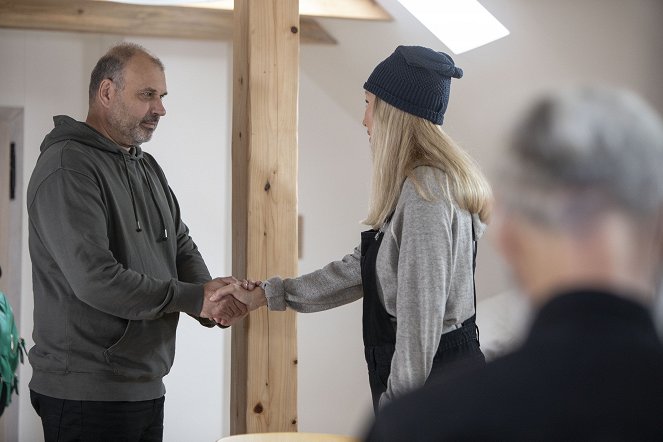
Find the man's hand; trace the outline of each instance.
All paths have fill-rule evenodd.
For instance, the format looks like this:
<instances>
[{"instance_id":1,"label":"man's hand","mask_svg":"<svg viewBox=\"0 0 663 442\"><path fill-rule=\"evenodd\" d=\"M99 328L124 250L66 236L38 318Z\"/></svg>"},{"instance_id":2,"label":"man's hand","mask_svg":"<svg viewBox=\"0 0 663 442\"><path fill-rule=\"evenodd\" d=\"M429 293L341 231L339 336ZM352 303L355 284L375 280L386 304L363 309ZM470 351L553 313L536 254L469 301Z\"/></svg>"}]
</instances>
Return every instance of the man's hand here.
<instances>
[{"instance_id":1,"label":"man's hand","mask_svg":"<svg viewBox=\"0 0 663 442\"><path fill-rule=\"evenodd\" d=\"M247 306L250 311L252 311L267 304L267 298L266 300L264 289L250 282L245 281L239 284L235 283L229 284L224 290L213 294L210 299L212 301L217 301L230 294ZM251 290L244 287L253 287Z\"/></svg>"},{"instance_id":2,"label":"man's hand","mask_svg":"<svg viewBox=\"0 0 663 442\"><path fill-rule=\"evenodd\" d=\"M248 312L247 306L233 297L232 292L238 284L232 283L223 283L224 278L218 278L205 284L203 306L199 316L203 318L213 319L217 322L223 325L230 325L245 316Z\"/></svg>"}]
</instances>

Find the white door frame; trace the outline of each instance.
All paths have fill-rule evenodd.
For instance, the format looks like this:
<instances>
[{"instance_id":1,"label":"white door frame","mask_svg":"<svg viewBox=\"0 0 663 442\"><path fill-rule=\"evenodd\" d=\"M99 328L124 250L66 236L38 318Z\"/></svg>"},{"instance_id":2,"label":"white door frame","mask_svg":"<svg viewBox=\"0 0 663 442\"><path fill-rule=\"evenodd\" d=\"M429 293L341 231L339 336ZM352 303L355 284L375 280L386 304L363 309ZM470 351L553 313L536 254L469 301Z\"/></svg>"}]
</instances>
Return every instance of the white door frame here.
<instances>
[{"instance_id":1,"label":"white door frame","mask_svg":"<svg viewBox=\"0 0 663 442\"><path fill-rule=\"evenodd\" d=\"M18 327L21 315L21 280L22 240L23 194L22 175L23 129L23 110L16 108L0 108L0 264L2 271L0 278L0 288L6 295L11 304ZM0 441L7 441L18 440L18 430L19 412L18 397L14 396L10 407L5 410L0 421ZM10 187L11 148L14 144L14 198L10 199Z\"/></svg>"}]
</instances>

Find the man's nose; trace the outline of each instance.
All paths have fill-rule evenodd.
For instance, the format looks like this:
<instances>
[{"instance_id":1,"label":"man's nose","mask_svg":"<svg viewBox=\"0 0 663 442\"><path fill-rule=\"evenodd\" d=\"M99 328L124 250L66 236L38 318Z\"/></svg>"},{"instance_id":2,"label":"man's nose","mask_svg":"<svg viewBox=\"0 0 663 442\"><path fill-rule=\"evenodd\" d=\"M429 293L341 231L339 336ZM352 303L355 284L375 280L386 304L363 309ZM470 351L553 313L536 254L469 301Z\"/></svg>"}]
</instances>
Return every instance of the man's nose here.
<instances>
[{"instance_id":1,"label":"man's nose","mask_svg":"<svg viewBox=\"0 0 663 442\"><path fill-rule=\"evenodd\" d=\"M152 110L153 112L154 113L162 117L166 115L166 110L164 106L161 98L158 98L155 102L155 103Z\"/></svg>"}]
</instances>

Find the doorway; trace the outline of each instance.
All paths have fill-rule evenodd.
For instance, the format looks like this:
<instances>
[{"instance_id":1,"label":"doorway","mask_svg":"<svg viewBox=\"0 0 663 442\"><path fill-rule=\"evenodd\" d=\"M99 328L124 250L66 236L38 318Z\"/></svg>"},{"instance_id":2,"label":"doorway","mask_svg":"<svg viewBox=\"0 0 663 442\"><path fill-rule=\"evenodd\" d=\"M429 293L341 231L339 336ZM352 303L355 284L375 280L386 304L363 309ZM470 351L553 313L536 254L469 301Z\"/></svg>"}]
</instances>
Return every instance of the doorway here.
<instances>
[{"instance_id":1,"label":"doorway","mask_svg":"<svg viewBox=\"0 0 663 442\"><path fill-rule=\"evenodd\" d=\"M0 276L0 290L5 293L12 307L17 327L20 331L21 303L21 272L22 250L22 218L24 201L23 196L22 164L23 158L23 110L19 108L0 107L0 268L2 272ZM11 404L4 412L0 421L0 440L9 441L18 440L18 418L19 414L18 397L14 396Z\"/></svg>"}]
</instances>

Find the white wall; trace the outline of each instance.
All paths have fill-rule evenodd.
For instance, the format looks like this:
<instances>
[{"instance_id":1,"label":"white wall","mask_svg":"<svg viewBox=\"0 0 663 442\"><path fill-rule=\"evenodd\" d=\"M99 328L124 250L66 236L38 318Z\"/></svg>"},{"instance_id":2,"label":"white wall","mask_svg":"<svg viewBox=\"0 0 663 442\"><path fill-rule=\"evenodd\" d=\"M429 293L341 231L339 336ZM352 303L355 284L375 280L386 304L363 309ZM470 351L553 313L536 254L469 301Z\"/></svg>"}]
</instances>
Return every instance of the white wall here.
<instances>
[{"instance_id":1,"label":"white wall","mask_svg":"<svg viewBox=\"0 0 663 442\"><path fill-rule=\"evenodd\" d=\"M490 171L504 146L507 133L525 103L543 90L583 82L598 82L626 86L646 96L659 111L663 111L663 92L659 85L663 36L658 21L663 14L663 3L653 0L562 0L554 2L533 2L529 0L485 0L481 1L513 32L510 37L454 58L465 71L465 77L454 82L445 128ZM304 45L301 53L299 202L304 221L304 249L299 271L308 272L351 251L357 243L368 195L369 155L365 131L361 126L364 82L374 65L400 44L420 44L446 50L393 0L380 0L397 19L387 24L323 19L324 26L339 40L338 46ZM166 104L168 112L152 141L144 146L159 159L181 203L185 218L214 275L229 273L229 202L230 44L159 39L133 39L153 50L165 62L169 92ZM66 113L84 119L89 70L114 37L92 35L0 30L0 106L25 107L25 145L24 178L29 177L43 135L50 130L52 114ZM298 316L300 430L360 434L371 408L361 343L359 302L329 312ZM228 332L204 330L186 317L182 317L175 365L167 380L166 441L209 440L228 432L229 357ZM477 282L482 299L511 287L505 269L488 241L481 241ZM39 424L27 400L28 365L21 368L21 441L39 441ZM28 339L32 329L30 267L25 228L24 236L21 332Z\"/></svg>"}]
</instances>

